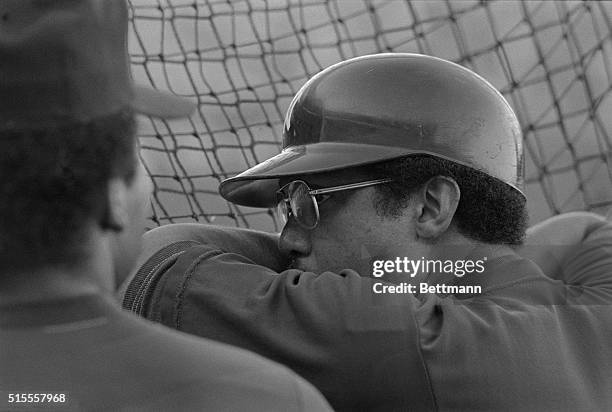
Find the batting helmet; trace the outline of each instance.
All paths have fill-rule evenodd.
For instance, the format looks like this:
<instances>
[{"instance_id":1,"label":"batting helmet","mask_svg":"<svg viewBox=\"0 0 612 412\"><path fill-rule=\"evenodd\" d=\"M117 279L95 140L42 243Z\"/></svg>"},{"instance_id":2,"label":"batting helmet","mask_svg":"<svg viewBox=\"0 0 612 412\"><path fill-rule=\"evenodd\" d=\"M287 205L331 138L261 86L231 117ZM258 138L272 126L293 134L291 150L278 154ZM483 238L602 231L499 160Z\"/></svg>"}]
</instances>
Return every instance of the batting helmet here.
<instances>
[{"instance_id":1,"label":"batting helmet","mask_svg":"<svg viewBox=\"0 0 612 412\"><path fill-rule=\"evenodd\" d=\"M390 53L358 57L331 66L310 79L299 91L291 103L285 118L281 153L221 183L219 190L224 199L242 205L256 207L274 206L279 177L331 171L417 154L433 155L476 169L502 181L521 192L523 181L523 158L521 129L515 114L505 99L490 83L466 68L445 60L425 55Z\"/></svg>"}]
</instances>

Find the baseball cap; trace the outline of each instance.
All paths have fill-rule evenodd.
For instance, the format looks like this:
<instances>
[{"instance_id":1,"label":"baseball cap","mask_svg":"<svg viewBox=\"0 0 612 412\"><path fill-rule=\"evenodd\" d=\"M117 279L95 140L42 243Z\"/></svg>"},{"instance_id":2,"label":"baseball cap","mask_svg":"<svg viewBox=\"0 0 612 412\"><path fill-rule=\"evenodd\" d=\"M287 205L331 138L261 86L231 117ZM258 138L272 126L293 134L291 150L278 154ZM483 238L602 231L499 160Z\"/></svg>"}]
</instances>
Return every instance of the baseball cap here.
<instances>
[{"instance_id":1,"label":"baseball cap","mask_svg":"<svg viewBox=\"0 0 612 412\"><path fill-rule=\"evenodd\" d=\"M41 128L66 122L85 122L130 108L137 113L168 119L189 116L197 106L190 101L173 94L133 84L127 47L128 13L126 0L0 0L0 128L25 129Z\"/></svg>"}]
</instances>

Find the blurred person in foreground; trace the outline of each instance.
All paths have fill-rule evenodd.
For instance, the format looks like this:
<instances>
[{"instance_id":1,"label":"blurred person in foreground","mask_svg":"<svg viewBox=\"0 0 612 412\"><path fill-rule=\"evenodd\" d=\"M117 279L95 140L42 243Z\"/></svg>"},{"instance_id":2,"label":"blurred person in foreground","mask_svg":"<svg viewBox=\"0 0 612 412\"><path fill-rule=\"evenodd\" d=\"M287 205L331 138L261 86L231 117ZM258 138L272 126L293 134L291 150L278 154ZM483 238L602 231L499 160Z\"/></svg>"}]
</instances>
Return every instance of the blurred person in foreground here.
<instances>
[{"instance_id":1,"label":"blurred person in foreground","mask_svg":"<svg viewBox=\"0 0 612 412\"><path fill-rule=\"evenodd\" d=\"M524 240L527 220L524 195L522 138L518 120L507 102L488 82L469 70L445 60L417 54L381 54L356 58L331 66L308 81L291 102L284 123L282 153L220 184L220 194L232 203L253 207L278 207L286 222L280 234L195 224L166 225L145 234L145 250L134 276L124 286L123 307L176 329L244 347L286 364L313 383L338 410L506 410L539 411L612 410L612 275L610 224L590 214L546 222L530 233L539 243L520 252L546 263L550 253L563 258L553 244L589 245L594 263L576 279L548 264L546 273L516 252Z\"/></svg>"},{"instance_id":2,"label":"blurred person in foreground","mask_svg":"<svg viewBox=\"0 0 612 412\"><path fill-rule=\"evenodd\" d=\"M127 51L127 7L124 0L0 0L0 300L0 409L107 410L219 410L296 411L331 410L321 395L309 384L288 369L244 350L183 334L149 322L120 309L112 297L117 284L126 277L140 250L150 186L138 159L133 112L165 118L189 116L195 106L175 96L132 86Z\"/></svg>"}]
</instances>

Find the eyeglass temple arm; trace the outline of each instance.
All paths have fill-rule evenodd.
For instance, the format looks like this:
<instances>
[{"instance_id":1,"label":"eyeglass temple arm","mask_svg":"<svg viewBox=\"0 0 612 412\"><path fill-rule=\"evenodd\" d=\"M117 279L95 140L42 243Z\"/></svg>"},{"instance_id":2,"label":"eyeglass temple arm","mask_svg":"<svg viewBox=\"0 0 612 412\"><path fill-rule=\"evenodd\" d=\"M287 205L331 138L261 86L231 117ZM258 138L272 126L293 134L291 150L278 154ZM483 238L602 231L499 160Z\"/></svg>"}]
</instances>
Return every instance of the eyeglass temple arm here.
<instances>
[{"instance_id":1,"label":"eyeglass temple arm","mask_svg":"<svg viewBox=\"0 0 612 412\"><path fill-rule=\"evenodd\" d=\"M387 183L394 180L391 178L384 178L386 179L381 179L355 183L325 188L311 190L307 193L310 195L316 195L346 190L361 188L380 184Z\"/></svg>"}]
</instances>

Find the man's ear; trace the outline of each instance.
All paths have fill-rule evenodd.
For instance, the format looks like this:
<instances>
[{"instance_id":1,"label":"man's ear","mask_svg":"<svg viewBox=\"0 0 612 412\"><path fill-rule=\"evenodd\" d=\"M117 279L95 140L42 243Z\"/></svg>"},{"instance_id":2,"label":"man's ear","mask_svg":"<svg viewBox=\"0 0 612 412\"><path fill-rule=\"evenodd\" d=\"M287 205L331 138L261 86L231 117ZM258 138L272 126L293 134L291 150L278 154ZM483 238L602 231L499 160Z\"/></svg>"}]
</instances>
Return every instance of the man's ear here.
<instances>
[{"instance_id":1,"label":"man's ear","mask_svg":"<svg viewBox=\"0 0 612 412\"><path fill-rule=\"evenodd\" d=\"M437 176L432 178L422 185L418 193L419 213L416 217L416 231L418 236L428 239L433 239L437 238L447 230L451 223L457 208L460 198L460 191L459 187L454 179L443 176Z\"/></svg>"},{"instance_id":2,"label":"man's ear","mask_svg":"<svg viewBox=\"0 0 612 412\"><path fill-rule=\"evenodd\" d=\"M105 230L109 230L117 232L123 231L128 222L127 203L127 187L125 181L120 178L111 178L108 183L107 196L100 224L101 228Z\"/></svg>"}]
</instances>

